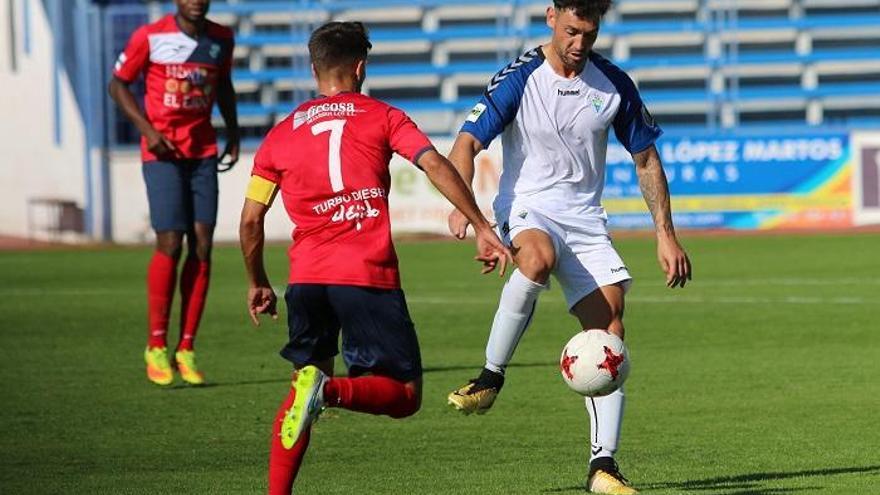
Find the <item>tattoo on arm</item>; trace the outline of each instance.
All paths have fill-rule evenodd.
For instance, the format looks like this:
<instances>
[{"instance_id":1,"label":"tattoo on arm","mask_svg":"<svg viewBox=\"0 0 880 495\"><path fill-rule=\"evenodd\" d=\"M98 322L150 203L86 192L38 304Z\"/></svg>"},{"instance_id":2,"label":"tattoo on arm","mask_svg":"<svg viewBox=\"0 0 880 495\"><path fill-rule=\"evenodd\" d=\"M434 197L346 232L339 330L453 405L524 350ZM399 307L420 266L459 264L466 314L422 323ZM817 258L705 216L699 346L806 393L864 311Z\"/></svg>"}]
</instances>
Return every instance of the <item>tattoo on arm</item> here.
<instances>
[{"instance_id":1,"label":"tattoo on arm","mask_svg":"<svg viewBox=\"0 0 880 495\"><path fill-rule=\"evenodd\" d=\"M674 233L672 218L670 197L667 179L655 147L651 147L633 156L639 181L640 188L645 201L650 212L656 229L658 233Z\"/></svg>"}]
</instances>

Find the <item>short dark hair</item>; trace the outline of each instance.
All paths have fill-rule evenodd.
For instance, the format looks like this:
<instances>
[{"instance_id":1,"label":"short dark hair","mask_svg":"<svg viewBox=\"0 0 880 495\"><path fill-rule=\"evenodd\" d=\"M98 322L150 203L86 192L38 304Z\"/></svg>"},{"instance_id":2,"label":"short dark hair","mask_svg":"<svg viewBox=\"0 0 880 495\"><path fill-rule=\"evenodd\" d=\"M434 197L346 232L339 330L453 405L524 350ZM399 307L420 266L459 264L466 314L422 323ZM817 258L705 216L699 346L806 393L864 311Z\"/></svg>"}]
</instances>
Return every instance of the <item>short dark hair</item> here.
<instances>
[{"instance_id":1,"label":"short dark hair","mask_svg":"<svg viewBox=\"0 0 880 495\"><path fill-rule=\"evenodd\" d=\"M367 30L361 22L343 22L333 21L325 24L316 29L311 35L308 45L311 61L318 73L367 58L368 52L372 47Z\"/></svg>"},{"instance_id":2,"label":"short dark hair","mask_svg":"<svg viewBox=\"0 0 880 495\"><path fill-rule=\"evenodd\" d=\"M554 0L554 5L555 9L562 11L571 9L574 10L575 15L582 19L592 19L597 20L602 18L610 8L612 4L612 0Z\"/></svg>"}]
</instances>

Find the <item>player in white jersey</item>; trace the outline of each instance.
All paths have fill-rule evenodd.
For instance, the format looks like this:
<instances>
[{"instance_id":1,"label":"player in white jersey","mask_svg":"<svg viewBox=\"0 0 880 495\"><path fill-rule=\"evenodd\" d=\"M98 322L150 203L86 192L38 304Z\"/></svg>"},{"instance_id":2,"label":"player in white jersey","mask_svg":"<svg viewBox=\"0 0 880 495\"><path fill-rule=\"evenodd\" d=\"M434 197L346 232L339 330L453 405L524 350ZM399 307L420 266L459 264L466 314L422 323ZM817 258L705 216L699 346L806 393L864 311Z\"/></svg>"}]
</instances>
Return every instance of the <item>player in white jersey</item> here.
<instances>
[{"instance_id":1,"label":"player in white jersey","mask_svg":"<svg viewBox=\"0 0 880 495\"><path fill-rule=\"evenodd\" d=\"M584 329L605 328L623 338L624 296L631 283L630 274L611 242L606 226L607 218L601 203L609 128L633 157L642 193L652 216L658 241L657 255L669 288L682 287L691 276L691 263L677 239L672 222L668 184L654 143L661 133L627 74L592 50L601 19L610 6L611 0L557 0L547 10L547 23L553 32L551 42L525 53L494 76L482 98L467 117L449 157L469 185L473 181L475 156L501 133L503 152L503 169L494 208L504 241L511 245L518 266L504 286L486 349L486 364L479 377L449 395L449 404L466 413L488 411L503 384L505 368L531 319L539 293L549 287L549 275L554 274L562 288L570 311ZM617 449L624 402L623 389L609 395L585 400L591 421L591 457L587 488L594 493L629 494L636 492L619 472L613 457ZM449 228L456 237L464 238L468 223L457 210L450 215Z\"/></svg>"}]
</instances>

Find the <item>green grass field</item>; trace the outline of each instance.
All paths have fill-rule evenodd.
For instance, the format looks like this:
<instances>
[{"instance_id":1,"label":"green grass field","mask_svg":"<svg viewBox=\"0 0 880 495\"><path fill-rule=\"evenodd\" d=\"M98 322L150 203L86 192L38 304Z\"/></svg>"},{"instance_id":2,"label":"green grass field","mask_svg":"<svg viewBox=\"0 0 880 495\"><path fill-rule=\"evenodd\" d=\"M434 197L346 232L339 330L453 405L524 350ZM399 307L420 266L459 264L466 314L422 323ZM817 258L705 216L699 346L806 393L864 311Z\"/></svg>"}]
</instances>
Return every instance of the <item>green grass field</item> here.
<instances>
[{"instance_id":1,"label":"green grass field","mask_svg":"<svg viewBox=\"0 0 880 495\"><path fill-rule=\"evenodd\" d=\"M617 244L637 281L627 300L627 333L633 367L627 386L627 415L618 459L626 475L647 494L880 494L880 234L828 236L685 237L695 267L695 281L684 290L666 290L655 259L652 239L623 239ZM49 493L263 493L270 421L288 385L289 367L276 353L287 337L283 321L253 329L245 315L243 270L236 247L217 249L211 292L197 347L211 386L159 389L144 377L146 247L0 253L0 494ZM579 328L566 312L559 288L543 295L534 322L514 358L503 394L488 416L463 417L446 408L445 394L471 377L483 363L483 348L501 285L497 276L479 277L470 243L399 243L404 284L420 336L425 368L423 410L403 421L333 410L318 423L296 488L299 494L561 494L582 492L588 453L588 419L581 399L567 389L559 376L557 362L563 344ZM283 286L287 269L282 245L268 252L274 284Z\"/></svg>"}]
</instances>

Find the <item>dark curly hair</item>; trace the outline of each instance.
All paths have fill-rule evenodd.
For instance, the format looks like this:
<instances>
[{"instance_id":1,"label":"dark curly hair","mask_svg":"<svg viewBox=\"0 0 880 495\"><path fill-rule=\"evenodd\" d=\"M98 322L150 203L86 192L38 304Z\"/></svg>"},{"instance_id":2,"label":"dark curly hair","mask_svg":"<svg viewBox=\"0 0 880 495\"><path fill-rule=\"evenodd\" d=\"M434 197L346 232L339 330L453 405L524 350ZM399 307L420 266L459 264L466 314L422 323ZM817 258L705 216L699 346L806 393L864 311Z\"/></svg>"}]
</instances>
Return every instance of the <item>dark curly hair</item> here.
<instances>
[{"instance_id":1,"label":"dark curly hair","mask_svg":"<svg viewBox=\"0 0 880 495\"><path fill-rule=\"evenodd\" d=\"M612 0L554 0L554 7L558 10L562 11L572 9L577 17L584 19L593 19L597 20L602 18L610 8L612 4Z\"/></svg>"},{"instance_id":2,"label":"dark curly hair","mask_svg":"<svg viewBox=\"0 0 880 495\"><path fill-rule=\"evenodd\" d=\"M308 45L311 61L317 71L322 72L367 58L368 51L372 48L367 30L361 22L329 22L319 27L312 33Z\"/></svg>"}]
</instances>

